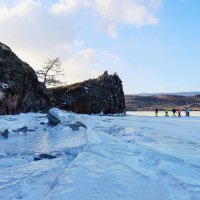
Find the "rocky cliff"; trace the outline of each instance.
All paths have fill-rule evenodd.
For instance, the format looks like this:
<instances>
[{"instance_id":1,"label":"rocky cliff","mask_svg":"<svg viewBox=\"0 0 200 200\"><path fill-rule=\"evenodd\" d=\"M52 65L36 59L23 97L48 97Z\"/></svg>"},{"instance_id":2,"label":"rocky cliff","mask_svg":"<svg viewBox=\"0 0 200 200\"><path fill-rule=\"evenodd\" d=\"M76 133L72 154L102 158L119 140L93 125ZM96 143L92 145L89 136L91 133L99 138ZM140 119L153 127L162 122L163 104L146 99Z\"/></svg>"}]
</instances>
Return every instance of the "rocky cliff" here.
<instances>
[{"instance_id":1,"label":"rocky cliff","mask_svg":"<svg viewBox=\"0 0 200 200\"><path fill-rule=\"evenodd\" d=\"M26 63L22 61L13 53L9 47L4 44L0 43L0 114L13 114L17 113L22 112L36 111L45 110L49 107L50 103L48 99L49 99L43 91L42 86L37 77L33 69Z\"/></svg>"},{"instance_id":2,"label":"rocky cliff","mask_svg":"<svg viewBox=\"0 0 200 200\"><path fill-rule=\"evenodd\" d=\"M33 69L26 63L21 60L13 53L9 47L4 44L0 43L0 115L5 114L14 114L22 112L39 111L47 111L53 105L63 109L79 113L85 113L89 114L94 113L102 113L106 114L123 113L125 112L125 100L122 86L122 82L117 74L109 75L106 72L98 78L67 86L51 89L43 89L43 85L39 81Z\"/></svg>"},{"instance_id":3,"label":"rocky cliff","mask_svg":"<svg viewBox=\"0 0 200 200\"><path fill-rule=\"evenodd\" d=\"M84 113L88 114L95 113L111 114L120 113L125 113L125 101L123 89L122 85L122 81L120 79L117 74L109 75L105 71L104 74L100 76L96 79L91 79L83 82L70 85L64 87L60 87L51 89L51 91L54 95L56 100L56 106L62 109L69 110L78 113Z\"/></svg>"}]
</instances>

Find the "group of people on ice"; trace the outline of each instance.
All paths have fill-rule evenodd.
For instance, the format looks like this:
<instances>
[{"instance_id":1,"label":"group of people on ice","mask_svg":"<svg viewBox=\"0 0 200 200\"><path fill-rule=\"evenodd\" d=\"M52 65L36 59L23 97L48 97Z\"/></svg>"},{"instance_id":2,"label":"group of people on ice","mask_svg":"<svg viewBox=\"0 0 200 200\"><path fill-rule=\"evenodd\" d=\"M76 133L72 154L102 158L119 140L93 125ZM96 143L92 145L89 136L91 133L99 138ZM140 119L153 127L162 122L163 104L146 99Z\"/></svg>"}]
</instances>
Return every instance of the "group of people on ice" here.
<instances>
[{"instance_id":1,"label":"group of people on ice","mask_svg":"<svg viewBox=\"0 0 200 200\"><path fill-rule=\"evenodd\" d=\"M179 106L178 109L173 108L172 111L173 115L171 116L176 117L176 112L178 112L178 117L181 117L181 109ZM190 111L188 107L186 107L185 110L185 116L188 117L190 116ZM165 117L169 117L169 112L167 107L165 110ZM155 114L157 118L158 116L158 108L155 108Z\"/></svg>"}]
</instances>

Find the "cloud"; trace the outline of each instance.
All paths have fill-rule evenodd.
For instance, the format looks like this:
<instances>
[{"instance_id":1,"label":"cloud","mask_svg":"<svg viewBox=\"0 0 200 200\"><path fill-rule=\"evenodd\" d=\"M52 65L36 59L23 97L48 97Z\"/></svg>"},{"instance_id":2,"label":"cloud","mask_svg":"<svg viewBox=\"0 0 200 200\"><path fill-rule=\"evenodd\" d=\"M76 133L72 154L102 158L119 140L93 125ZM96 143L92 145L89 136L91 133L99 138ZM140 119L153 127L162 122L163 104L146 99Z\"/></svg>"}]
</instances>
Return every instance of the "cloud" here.
<instances>
[{"instance_id":1,"label":"cloud","mask_svg":"<svg viewBox=\"0 0 200 200\"><path fill-rule=\"evenodd\" d=\"M10 46L14 52L16 52L18 56L29 63L34 69L39 69L48 58L60 57L66 73L65 79L70 83L76 82L81 80L86 79L100 75L103 71L108 70L112 73L116 71L114 66L116 66L119 60L118 56L105 50L98 51L87 47L83 39L78 39L76 32L76 25L74 25L73 16L61 17L54 14L47 9L46 10L40 1L28 0L23 0L11 7L4 5L0 7L1 16L0 25L2 27L0 30L0 35L3 40L3 42ZM69 5L67 5L66 9L71 9L75 6L73 3L74 1L69 1Z\"/></svg>"},{"instance_id":2,"label":"cloud","mask_svg":"<svg viewBox=\"0 0 200 200\"><path fill-rule=\"evenodd\" d=\"M161 4L162 0L150 0L146 1L128 0L89 0L81 1L83 0L60 0L60 2L53 5L51 9L55 14L67 15L77 10L88 9L96 19L100 20L100 23L105 32L106 32L113 37L117 37L118 33L117 28L120 24L132 25L138 28L147 25L155 25L160 21L156 16L156 12Z\"/></svg>"},{"instance_id":3,"label":"cloud","mask_svg":"<svg viewBox=\"0 0 200 200\"><path fill-rule=\"evenodd\" d=\"M61 14L68 14L74 12L75 10L79 10L87 6L88 2L88 0L83 1L77 0L60 0L59 2L53 5L52 5L51 9L54 13Z\"/></svg>"},{"instance_id":4,"label":"cloud","mask_svg":"<svg viewBox=\"0 0 200 200\"><path fill-rule=\"evenodd\" d=\"M3 28L0 29L0 35L6 35L5 33L10 31L10 34L7 34L9 38L15 38L16 43L19 40L22 44L31 40L34 45L36 41L37 47L40 42L44 41L45 44L51 44L60 43L64 41L70 41L74 39L75 33L74 27L76 27L76 25L71 26L73 22L66 18L60 18L51 14L43 5L41 1L31 0L20 0L19 3L12 7L4 6L6 5L0 7L0 23ZM70 29L64 27L70 25ZM39 47L43 47L42 43ZM59 40L55 40L59 38Z\"/></svg>"},{"instance_id":5,"label":"cloud","mask_svg":"<svg viewBox=\"0 0 200 200\"><path fill-rule=\"evenodd\" d=\"M4 4L0 6L0 22L2 22L6 20L15 18L15 17L19 19L23 17L28 15L29 11L41 6L41 5L40 1L24 0L22 1L20 1L16 6L12 7L8 7L4 5Z\"/></svg>"},{"instance_id":6,"label":"cloud","mask_svg":"<svg viewBox=\"0 0 200 200\"><path fill-rule=\"evenodd\" d=\"M12 4L8 4L9 1L0 1L0 34L1 42L6 43L23 60L27 61L30 65L36 69L40 68L48 58L61 57L62 65L65 69L66 73L65 79L70 83L97 76L107 70L111 73L117 72L124 77L127 66L122 57L114 52L110 52L105 46L98 47L98 39L95 39L97 35L92 35L91 40L84 37L91 37L89 36L100 29L93 30L96 26L113 37L117 37L119 26L124 25L133 26L139 28L146 25L155 25L159 22L156 13L160 5L161 0L61 0L53 4L49 1L35 0L13 0ZM88 32L82 35L81 27L84 27Z\"/></svg>"},{"instance_id":7,"label":"cloud","mask_svg":"<svg viewBox=\"0 0 200 200\"><path fill-rule=\"evenodd\" d=\"M0 33L0 37L4 43L14 48L17 53L29 62L32 63L34 59L33 55L31 60L31 54L38 55L37 60L40 56L39 62L44 58L60 56L71 53L70 47L73 46L74 49L77 45L77 41L82 41L76 38L76 26L71 20L71 18L61 18L54 15L45 8L41 1L29 0L22 0L17 3L11 7L4 5L0 6L0 27L1 25ZM65 48L69 45L68 49Z\"/></svg>"},{"instance_id":8,"label":"cloud","mask_svg":"<svg viewBox=\"0 0 200 200\"><path fill-rule=\"evenodd\" d=\"M111 73L117 72L120 67L121 69L121 62L118 56L115 54L104 50L99 52L94 49L90 48L87 48L80 51L78 51L72 56L63 62L64 67L65 65L65 70L66 76L69 81L69 83L78 82L78 81L88 79L92 77L96 77L100 75L105 71L107 70Z\"/></svg>"}]
</instances>

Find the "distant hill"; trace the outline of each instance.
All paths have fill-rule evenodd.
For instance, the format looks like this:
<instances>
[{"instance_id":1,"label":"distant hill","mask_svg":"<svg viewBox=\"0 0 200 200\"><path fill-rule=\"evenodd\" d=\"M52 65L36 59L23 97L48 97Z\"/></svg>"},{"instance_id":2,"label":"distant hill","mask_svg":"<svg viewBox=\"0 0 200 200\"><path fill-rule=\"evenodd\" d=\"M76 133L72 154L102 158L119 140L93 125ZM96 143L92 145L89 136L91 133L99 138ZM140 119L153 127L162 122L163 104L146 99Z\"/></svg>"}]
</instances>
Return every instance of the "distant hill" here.
<instances>
[{"instance_id":1,"label":"distant hill","mask_svg":"<svg viewBox=\"0 0 200 200\"><path fill-rule=\"evenodd\" d=\"M160 96L167 95L180 96L184 96L188 97L193 96L200 95L200 92L175 92L173 93L144 93L136 94L137 96L141 96L145 97L150 96L159 96L162 95Z\"/></svg>"},{"instance_id":2,"label":"distant hill","mask_svg":"<svg viewBox=\"0 0 200 200\"><path fill-rule=\"evenodd\" d=\"M126 109L128 111L153 111L155 108L156 107L160 110L165 110L166 106L168 109L172 109L173 107L177 108L179 105L183 110L185 107L189 107L191 111L192 110L196 110L200 111L200 95L192 96L188 96L168 95L163 95L153 96L155 95L149 96L129 95L125 95Z\"/></svg>"}]
</instances>

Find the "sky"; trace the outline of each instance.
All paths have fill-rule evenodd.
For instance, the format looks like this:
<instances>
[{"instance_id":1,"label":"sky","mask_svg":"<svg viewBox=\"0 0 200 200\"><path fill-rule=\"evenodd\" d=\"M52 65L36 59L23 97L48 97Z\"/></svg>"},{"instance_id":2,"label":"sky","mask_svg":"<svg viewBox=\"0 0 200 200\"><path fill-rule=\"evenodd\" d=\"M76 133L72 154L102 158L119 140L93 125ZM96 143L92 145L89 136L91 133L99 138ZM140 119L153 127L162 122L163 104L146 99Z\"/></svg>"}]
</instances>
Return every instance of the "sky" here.
<instances>
[{"instance_id":1,"label":"sky","mask_svg":"<svg viewBox=\"0 0 200 200\"><path fill-rule=\"evenodd\" d=\"M47 60L59 57L65 72L64 81L69 84L97 77L107 70L109 74L117 73L122 80L125 94L129 94L162 92L185 92L200 91L199 85L200 63L200 0L0 0L0 41L8 46L24 61L28 63L36 70L41 68Z\"/></svg>"}]
</instances>

